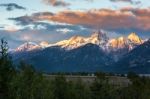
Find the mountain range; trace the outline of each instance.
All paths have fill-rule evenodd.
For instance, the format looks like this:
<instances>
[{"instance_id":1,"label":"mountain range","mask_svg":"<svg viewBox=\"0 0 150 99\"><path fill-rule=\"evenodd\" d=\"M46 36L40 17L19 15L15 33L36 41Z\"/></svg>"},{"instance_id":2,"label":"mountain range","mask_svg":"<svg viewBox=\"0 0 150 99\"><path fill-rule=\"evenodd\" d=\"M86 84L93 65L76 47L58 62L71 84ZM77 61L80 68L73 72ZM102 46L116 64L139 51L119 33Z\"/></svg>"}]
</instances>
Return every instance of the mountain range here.
<instances>
[{"instance_id":1,"label":"mountain range","mask_svg":"<svg viewBox=\"0 0 150 99\"><path fill-rule=\"evenodd\" d=\"M116 38L109 38L104 32L100 31L92 33L92 35L88 37L76 36L71 37L70 39L61 41L54 44L50 44L47 42L42 42L38 44L31 42L27 42L21 45L17 48L11 52L12 57L14 62L17 63L22 60L34 65L36 69L41 71L48 72L93 72L98 71L113 72L126 73L130 71L133 71L139 73L150 73L150 40L144 40L139 37L136 33L132 33L127 36L124 36Z\"/></svg>"}]
</instances>

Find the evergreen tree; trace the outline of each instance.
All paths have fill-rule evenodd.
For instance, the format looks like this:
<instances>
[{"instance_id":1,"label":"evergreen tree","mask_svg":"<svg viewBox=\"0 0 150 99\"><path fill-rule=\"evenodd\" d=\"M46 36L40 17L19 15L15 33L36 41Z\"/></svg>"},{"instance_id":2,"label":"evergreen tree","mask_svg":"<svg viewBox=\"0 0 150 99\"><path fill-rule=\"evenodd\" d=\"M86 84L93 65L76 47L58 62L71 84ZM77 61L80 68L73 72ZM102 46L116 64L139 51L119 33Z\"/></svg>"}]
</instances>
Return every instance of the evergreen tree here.
<instances>
[{"instance_id":1,"label":"evergreen tree","mask_svg":"<svg viewBox=\"0 0 150 99\"><path fill-rule=\"evenodd\" d=\"M13 75L14 71L13 67L12 62L8 54L8 48L7 41L3 39L1 39L0 46L0 99L8 99L9 91L9 84Z\"/></svg>"},{"instance_id":2,"label":"evergreen tree","mask_svg":"<svg viewBox=\"0 0 150 99\"><path fill-rule=\"evenodd\" d=\"M53 99L67 99L67 97L68 85L66 80L64 76L63 75L59 75L59 77L58 75L52 83L53 93L54 96Z\"/></svg>"},{"instance_id":3,"label":"evergreen tree","mask_svg":"<svg viewBox=\"0 0 150 99\"><path fill-rule=\"evenodd\" d=\"M51 89L49 81L45 79L41 73L36 72L32 66L33 65L24 64L26 63L21 62L19 67L21 68L19 69L17 74L13 79L11 82L11 89L12 93L11 95L11 99L52 99L52 96Z\"/></svg>"}]
</instances>

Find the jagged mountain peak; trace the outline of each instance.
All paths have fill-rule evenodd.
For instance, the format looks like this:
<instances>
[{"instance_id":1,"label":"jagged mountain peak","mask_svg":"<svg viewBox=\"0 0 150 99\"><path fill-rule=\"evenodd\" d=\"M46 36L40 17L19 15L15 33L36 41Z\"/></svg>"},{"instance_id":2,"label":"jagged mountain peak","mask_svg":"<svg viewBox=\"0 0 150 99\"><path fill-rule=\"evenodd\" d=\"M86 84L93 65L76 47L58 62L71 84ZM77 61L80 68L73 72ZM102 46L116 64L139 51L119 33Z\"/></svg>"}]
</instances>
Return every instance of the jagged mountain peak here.
<instances>
[{"instance_id":1,"label":"jagged mountain peak","mask_svg":"<svg viewBox=\"0 0 150 99\"><path fill-rule=\"evenodd\" d=\"M91 34L92 35L88 37L76 36L71 37L70 39L61 41L53 45L58 45L64 48L71 49L77 48L86 44L90 43L98 45L102 47L105 46L108 40L108 39L107 35L103 32L101 31L97 31L99 32L95 32Z\"/></svg>"},{"instance_id":2,"label":"jagged mountain peak","mask_svg":"<svg viewBox=\"0 0 150 99\"><path fill-rule=\"evenodd\" d=\"M108 34L103 31L97 31L95 32L94 32L90 35L92 36L86 37L78 36L74 36L67 40L64 40L52 45L52 46L55 45L55 46L57 45L70 50L71 49L77 48L86 44L90 43L98 45L103 49L108 51L109 52L113 50L123 49L123 48L131 50L137 46L138 45L142 44L145 41L141 41L143 40L137 36L136 33L132 33L126 37L127 36L123 36L113 39L108 39L110 38L106 35Z\"/></svg>"},{"instance_id":3,"label":"jagged mountain peak","mask_svg":"<svg viewBox=\"0 0 150 99\"><path fill-rule=\"evenodd\" d=\"M126 38L122 36L117 39L121 41L122 41L126 39Z\"/></svg>"},{"instance_id":4,"label":"jagged mountain peak","mask_svg":"<svg viewBox=\"0 0 150 99\"><path fill-rule=\"evenodd\" d=\"M107 43L109 39L105 32L101 31L97 31L99 32L93 32L91 36L87 38L88 40L87 41L93 44L99 45L100 47L105 48Z\"/></svg>"},{"instance_id":5,"label":"jagged mountain peak","mask_svg":"<svg viewBox=\"0 0 150 99\"><path fill-rule=\"evenodd\" d=\"M128 40L135 43L136 44L141 44L142 43L142 39L135 33L130 33L132 34L129 34L127 38L128 38Z\"/></svg>"},{"instance_id":6,"label":"jagged mountain peak","mask_svg":"<svg viewBox=\"0 0 150 99\"><path fill-rule=\"evenodd\" d=\"M99 40L104 39L108 40L108 38L105 32L101 31L96 31L98 32L93 32L91 36L89 37L94 38L98 38Z\"/></svg>"},{"instance_id":7,"label":"jagged mountain peak","mask_svg":"<svg viewBox=\"0 0 150 99\"><path fill-rule=\"evenodd\" d=\"M37 44L33 42L25 42L25 43L21 45L17 48L15 50L16 52L25 51L29 51L40 48L41 47Z\"/></svg>"},{"instance_id":8,"label":"jagged mountain peak","mask_svg":"<svg viewBox=\"0 0 150 99\"><path fill-rule=\"evenodd\" d=\"M150 43L150 39L149 39L146 41Z\"/></svg>"},{"instance_id":9,"label":"jagged mountain peak","mask_svg":"<svg viewBox=\"0 0 150 99\"><path fill-rule=\"evenodd\" d=\"M70 38L69 41L70 44L77 43L79 42L80 43L84 42L84 39L86 38L79 36L74 36Z\"/></svg>"},{"instance_id":10,"label":"jagged mountain peak","mask_svg":"<svg viewBox=\"0 0 150 99\"><path fill-rule=\"evenodd\" d=\"M50 43L43 41L45 42L41 42L38 46L38 44L32 42L28 42L18 47L16 50L19 51L25 50L26 51L35 49L40 48L44 48L54 46L59 46L61 47L69 50L74 49L89 43L95 44L97 45L104 50L109 51L107 52L116 51L119 49L125 49L123 48L131 50L137 46L143 43L144 41L137 35L135 34L137 33L132 33L127 36L128 37L123 36L113 39L109 39L109 38L105 32L103 31L96 31L98 32L94 32L90 35L92 36L87 37L79 36L78 35L74 36L69 39L58 42L54 44L48 44Z\"/></svg>"},{"instance_id":11,"label":"jagged mountain peak","mask_svg":"<svg viewBox=\"0 0 150 99\"><path fill-rule=\"evenodd\" d=\"M115 39L110 39L108 43L109 44L109 48L110 46L113 50L117 51L116 50L125 48L126 49L131 50L135 48L136 46L140 45L144 42L136 33L132 33L127 36L128 37L122 36Z\"/></svg>"},{"instance_id":12,"label":"jagged mountain peak","mask_svg":"<svg viewBox=\"0 0 150 99\"><path fill-rule=\"evenodd\" d=\"M122 36L117 39L118 43L125 44L127 39L124 37Z\"/></svg>"},{"instance_id":13,"label":"jagged mountain peak","mask_svg":"<svg viewBox=\"0 0 150 99\"><path fill-rule=\"evenodd\" d=\"M108 43L110 44L108 45L114 49L112 50L116 50L124 48L126 45L126 38L122 36L121 37L114 39L110 39Z\"/></svg>"},{"instance_id":14,"label":"jagged mountain peak","mask_svg":"<svg viewBox=\"0 0 150 99\"><path fill-rule=\"evenodd\" d=\"M91 37L95 38L99 38L101 34L101 32L99 31L97 32L93 32L91 35Z\"/></svg>"}]
</instances>

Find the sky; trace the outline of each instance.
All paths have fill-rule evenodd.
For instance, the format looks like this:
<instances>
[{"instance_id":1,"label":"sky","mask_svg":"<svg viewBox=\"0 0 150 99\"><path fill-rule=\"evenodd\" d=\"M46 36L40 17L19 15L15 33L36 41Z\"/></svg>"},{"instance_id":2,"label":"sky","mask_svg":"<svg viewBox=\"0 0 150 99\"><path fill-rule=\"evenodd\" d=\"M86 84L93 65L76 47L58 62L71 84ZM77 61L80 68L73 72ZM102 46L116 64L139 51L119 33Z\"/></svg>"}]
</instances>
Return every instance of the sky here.
<instances>
[{"instance_id":1,"label":"sky","mask_svg":"<svg viewBox=\"0 0 150 99\"><path fill-rule=\"evenodd\" d=\"M101 30L105 31L109 36L111 38L115 38L121 36L125 36L132 32L136 32L138 35L144 39L146 38L150 38L150 0L0 0L0 38L5 38L8 42L11 49L15 48L21 44L29 41L39 43L43 41L46 41L50 43L54 43L62 40L67 39L74 35L89 36L93 32Z\"/></svg>"}]
</instances>

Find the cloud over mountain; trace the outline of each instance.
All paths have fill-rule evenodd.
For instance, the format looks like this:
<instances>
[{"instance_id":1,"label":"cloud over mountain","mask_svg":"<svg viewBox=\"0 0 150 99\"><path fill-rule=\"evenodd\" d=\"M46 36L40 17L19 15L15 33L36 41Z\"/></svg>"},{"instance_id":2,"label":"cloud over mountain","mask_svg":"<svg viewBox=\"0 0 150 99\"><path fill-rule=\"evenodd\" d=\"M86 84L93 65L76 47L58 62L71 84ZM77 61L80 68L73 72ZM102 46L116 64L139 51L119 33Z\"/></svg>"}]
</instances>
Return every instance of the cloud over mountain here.
<instances>
[{"instance_id":1,"label":"cloud over mountain","mask_svg":"<svg viewBox=\"0 0 150 99\"><path fill-rule=\"evenodd\" d=\"M123 8L119 10L103 9L96 10L82 11L73 11L67 10L69 11L63 11L56 13L47 12L43 12L35 13L30 16L24 16L13 18L9 18L10 20L14 20L18 23L24 25L24 24L28 24L40 21L44 21L44 20L56 22L63 23L78 25L81 25L87 27L98 29L114 30L119 29L137 29L145 31L149 31L150 29L150 19L149 21L150 15L150 10L149 8L145 9L124 8Z\"/></svg>"}]
</instances>

